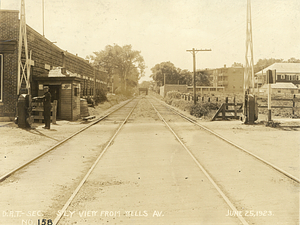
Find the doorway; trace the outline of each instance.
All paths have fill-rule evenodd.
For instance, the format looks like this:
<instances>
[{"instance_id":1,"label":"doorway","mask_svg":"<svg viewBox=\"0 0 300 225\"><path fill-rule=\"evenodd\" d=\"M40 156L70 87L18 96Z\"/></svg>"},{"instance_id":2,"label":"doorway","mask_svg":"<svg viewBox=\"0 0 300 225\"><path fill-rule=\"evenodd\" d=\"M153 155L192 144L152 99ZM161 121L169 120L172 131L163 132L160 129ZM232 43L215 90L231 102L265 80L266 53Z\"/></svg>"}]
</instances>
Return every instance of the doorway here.
<instances>
[{"instance_id":1,"label":"doorway","mask_svg":"<svg viewBox=\"0 0 300 225\"><path fill-rule=\"evenodd\" d=\"M51 95L51 102L54 102L52 101L57 100L57 118L60 118L61 107L60 103L61 91L61 85L49 85L49 91Z\"/></svg>"}]
</instances>

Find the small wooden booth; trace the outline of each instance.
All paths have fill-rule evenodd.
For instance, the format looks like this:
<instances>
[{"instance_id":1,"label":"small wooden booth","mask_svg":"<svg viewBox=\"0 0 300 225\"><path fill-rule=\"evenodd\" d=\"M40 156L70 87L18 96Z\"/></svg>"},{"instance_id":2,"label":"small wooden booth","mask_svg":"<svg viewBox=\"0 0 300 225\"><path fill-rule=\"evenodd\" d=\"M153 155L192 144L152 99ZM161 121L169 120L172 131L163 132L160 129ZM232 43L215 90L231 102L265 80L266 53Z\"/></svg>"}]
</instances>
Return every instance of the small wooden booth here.
<instances>
[{"instance_id":1,"label":"small wooden booth","mask_svg":"<svg viewBox=\"0 0 300 225\"><path fill-rule=\"evenodd\" d=\"M79 119L80 117L80 78L68 76L62 77L36 77L35 80L38 86L38 96L42 96L44 94L43 89L44 86L49 86L49 91L51 94L51 102L57 101L57 110L56 115L58 119L69 120L73 121Z\"/></svg>"}]
</instances>

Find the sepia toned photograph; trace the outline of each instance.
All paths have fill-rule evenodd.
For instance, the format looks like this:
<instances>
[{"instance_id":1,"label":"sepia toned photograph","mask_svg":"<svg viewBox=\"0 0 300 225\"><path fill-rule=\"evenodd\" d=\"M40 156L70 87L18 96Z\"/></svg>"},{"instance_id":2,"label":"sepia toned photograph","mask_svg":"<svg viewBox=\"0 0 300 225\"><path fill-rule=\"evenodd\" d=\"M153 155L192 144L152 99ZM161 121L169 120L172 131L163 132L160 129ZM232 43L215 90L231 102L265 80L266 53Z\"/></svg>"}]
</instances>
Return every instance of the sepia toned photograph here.
<instances>
[{"instance_id":1,"label":"sepia toned photograph","mask_svg":"<svg viewBox=\"0 0 300 225\"><path fill-rule=\"evenodd\" d=\"M0 225L246 225L298 225L300 220L300 0L34 0L0 0Z\"/></svg>"}]
</instances>

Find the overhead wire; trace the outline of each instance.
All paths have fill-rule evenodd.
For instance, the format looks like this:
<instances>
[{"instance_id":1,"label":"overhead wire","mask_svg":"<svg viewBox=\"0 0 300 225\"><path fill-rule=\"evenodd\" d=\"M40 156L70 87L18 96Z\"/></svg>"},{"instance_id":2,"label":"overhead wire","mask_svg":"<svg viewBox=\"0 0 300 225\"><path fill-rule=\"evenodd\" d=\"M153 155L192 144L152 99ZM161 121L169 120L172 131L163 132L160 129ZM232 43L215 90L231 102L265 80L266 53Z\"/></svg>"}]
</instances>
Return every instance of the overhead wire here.
<instances>
[{"instance_id":1,"label":"overhead wire","mask_svg":"<svg viewBox=\"0 0 300 225\"><path fill-rule=\"evenodd\" d=\"M235 26L235 27L225 32L219 36L214 39L213 41L208 43L208 45L213 46L219 45L220 44L225 42L223 41L228 41L228 37L231 36L235 37L229 42L231 42L238 37L236 35L239 37L244 36L246 32L245 33L246 27L246 22L244 21L242 21ZM253 15L253 10L251 10L252 15L252 23L258 20L260 21L264 21L265 22L260 22L258 26L255 27L257 28L267 24L271 22L270 20L264 20L266 17L265 9L260 9L258 12ZM276 10L276 12L278 11L279 14L283 14L284 13L282 10L278 10L276 9L280 7L281 6L277 4L275 5L274 5L270 8L268 8L268 11L272 11ZM241 30L242 28L243 30L243 31Z\"/></svg>"}]
</instances>

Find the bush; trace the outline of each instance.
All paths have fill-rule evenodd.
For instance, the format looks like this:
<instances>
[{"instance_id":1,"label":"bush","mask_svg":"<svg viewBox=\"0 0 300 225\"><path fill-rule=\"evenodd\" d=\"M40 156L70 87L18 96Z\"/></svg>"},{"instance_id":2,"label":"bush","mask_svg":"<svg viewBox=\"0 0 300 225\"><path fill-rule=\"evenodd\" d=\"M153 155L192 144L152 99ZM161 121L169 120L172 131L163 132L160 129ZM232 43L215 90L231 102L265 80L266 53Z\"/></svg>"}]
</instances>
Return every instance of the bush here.
<instances>
[{"instance_id":1,"label":"bush","mask_svg":"<svg viewBox=\"0 0 300 225\"><path fill-rule=\"evenodd\" d=\"M167 92L167 94L165 98L166 99L164 99L167 104L172 105L173 100L176 99L181 99L181 93L177 91L169 91L171 92Z\"/></svg>"},{"instance_id":2,"label":"bush","mask_svg":"<svg viewBox=\"0 0 300 225\"><path fill-rule=\"evenodd\" d=\"M106 101L107 101L107 95L106 97L107 92L103 89L100 89L98 94L96 96L94 100L95 100L96 104Z\"/></svg>"},{"instance_id":3,"label":"bush","mask_svg":"<svg viewBox=\"0 0 300 225\"><path fill-rule=\"evenodd\" d=\"M194 103L190 102L180 99L174 99L173 98L172 103L171 105L175 107L180 109L181 110L185 111L190 112L191 108L193 104Z\"/></svg>"},{"instance_id":4,"label":"bush","mask_svg":"<svg viewBox=\"0 0 300 225\"><path fill-rule=\"evenodd\" d=\"M181 93L177 91L169 91L171 92L167 92L166 98L177 99L181 99Z\"/></svg>"},{"instance_id":5,"label":"bush","mask_svg":"<svg viewBox=\"0 0 300 225\"><path fill-rule=\"evenodd\" d=\"M208 102L206 103L201 104L197 103L197 104L192 106L190 112L190 114L196 117L200 117L199 118L203 116L207 116L210 112L211 110L215 110L219 109L220 105L216 103L212 103Z\"/></svg>"}]
</instances>

